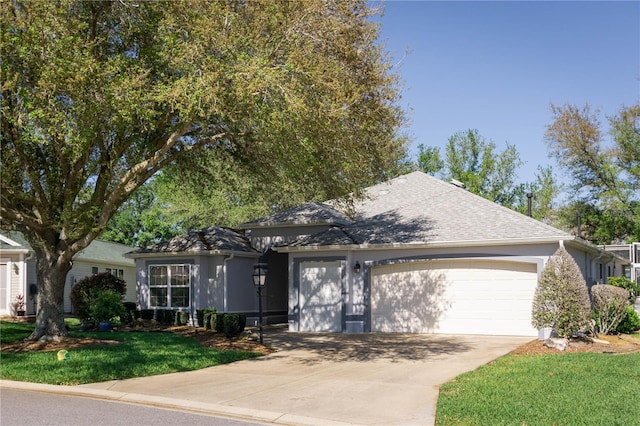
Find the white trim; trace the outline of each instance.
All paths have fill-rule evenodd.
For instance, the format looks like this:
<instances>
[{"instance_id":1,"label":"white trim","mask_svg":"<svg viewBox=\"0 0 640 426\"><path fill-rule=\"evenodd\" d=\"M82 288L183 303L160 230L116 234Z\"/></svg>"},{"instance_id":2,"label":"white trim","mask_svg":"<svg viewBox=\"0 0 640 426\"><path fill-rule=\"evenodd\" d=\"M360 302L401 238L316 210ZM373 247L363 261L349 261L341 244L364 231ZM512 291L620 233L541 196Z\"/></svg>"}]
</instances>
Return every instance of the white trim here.
<instances>
[{"instance_id":1,"label":"white trim","mask_svg":"<svg viewBox=\"0 0 640 426\"><path fill-rule=\"evenodd\" d=\"M6 300L4 305L0 305L0 314L6 315L11 313L11 309L10 307L12 292L11 284L11 280L12 258L0 258L0 263L6 264L6 275L4 278L6 285Z\"/></svg>"},{"instance_id":2,"label":"white trim","mask_svg":"<svg viewBox=\"0 0 640 426\"><path fill-rule=\"evenodd\" d=\"M249 252L235 251L211 250L209 251L177 252L158 252L136 253L128 253L124 254L125 257L133 259L157 258L162 257L184 257L207 256L225 256L232 255L238 257L259 258L263 254L258 252L252 253Z\"/></svg>"},{"instance_id":3,"label":"white trim","mask_svg":"<svg viewBox=\"0 0 640 426\"><path fill-rule=\"evenodd\" d=\"M1 234L0 235L0 241L1 241L12 246L19 247L22 245L9 238Z\"/></svg>"}]
</instances>

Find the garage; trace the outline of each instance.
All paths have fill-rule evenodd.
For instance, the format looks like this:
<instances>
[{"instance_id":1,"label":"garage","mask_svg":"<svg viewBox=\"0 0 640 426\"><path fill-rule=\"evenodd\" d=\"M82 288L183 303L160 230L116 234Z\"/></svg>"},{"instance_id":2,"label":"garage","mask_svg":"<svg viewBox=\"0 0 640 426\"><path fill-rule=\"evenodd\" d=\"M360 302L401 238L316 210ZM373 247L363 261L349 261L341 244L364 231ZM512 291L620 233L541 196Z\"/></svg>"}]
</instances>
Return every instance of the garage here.
<instances>
[{"instance_id":1,"label":"garage","mask_svg":"<svg viewBox=\"0 0 640 426\"><path fill-rule=\"evenodd\" d=\"M371 269L371 330L379 332L510 335L537 336L537 331L531 325L531 314L532 302L537 282L536 264L487 259L435 260L376 266Z\"/></svg>"}]
</instances>

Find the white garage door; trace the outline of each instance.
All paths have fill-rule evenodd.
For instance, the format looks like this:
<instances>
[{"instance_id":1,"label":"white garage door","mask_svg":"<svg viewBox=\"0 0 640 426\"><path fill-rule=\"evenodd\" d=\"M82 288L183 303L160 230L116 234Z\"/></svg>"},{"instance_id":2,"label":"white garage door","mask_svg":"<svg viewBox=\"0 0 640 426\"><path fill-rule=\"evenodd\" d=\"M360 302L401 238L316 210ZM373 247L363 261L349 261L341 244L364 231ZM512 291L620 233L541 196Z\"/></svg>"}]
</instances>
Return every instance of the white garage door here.
<instances>
[{"instance_id":1,"label":"white garage door","mask_svg":"<svg viewBox=\"0 0 640 426\"><path fill-rule=\"evenodd\" d=\"M372 269L371 292L371 303L372 331L455 334L475 334L536 336L537 332L531 325L531 311L533 297L537 283L536 265L532 264L485 260L450 260L440 261L417 262L376 267Z\"/></svg>"},{"instance_id":2,"label":"white garage door","mask_svg":"<svg viewBox=\"0 0 640 426\"><path fill-rule=\"evenodd\" d=\"M342 263L338 261L324 262L300 262L300 269L300 331L318 331L337 332L342 331Z\"/></svg>"}]
</instances>

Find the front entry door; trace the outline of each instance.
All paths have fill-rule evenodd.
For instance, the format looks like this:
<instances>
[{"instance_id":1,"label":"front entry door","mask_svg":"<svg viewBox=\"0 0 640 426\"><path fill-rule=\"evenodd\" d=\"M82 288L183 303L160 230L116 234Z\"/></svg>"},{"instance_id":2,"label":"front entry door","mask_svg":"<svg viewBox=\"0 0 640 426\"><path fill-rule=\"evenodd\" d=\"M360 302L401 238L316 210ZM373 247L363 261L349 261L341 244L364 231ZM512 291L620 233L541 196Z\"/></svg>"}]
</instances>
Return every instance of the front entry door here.
<instances>
[{"instance_id":1,"label":"front entry door","mask_svg":"<svg viewBox=\"0 0 640 426\"><path fill-rule=\"evenodd\" d=\"M342 281L343 269L341 261L310 261L300 263L300 291L299 295L300 311L300 331L342 332L343 315Z\"/></svg>"}]
</instances>

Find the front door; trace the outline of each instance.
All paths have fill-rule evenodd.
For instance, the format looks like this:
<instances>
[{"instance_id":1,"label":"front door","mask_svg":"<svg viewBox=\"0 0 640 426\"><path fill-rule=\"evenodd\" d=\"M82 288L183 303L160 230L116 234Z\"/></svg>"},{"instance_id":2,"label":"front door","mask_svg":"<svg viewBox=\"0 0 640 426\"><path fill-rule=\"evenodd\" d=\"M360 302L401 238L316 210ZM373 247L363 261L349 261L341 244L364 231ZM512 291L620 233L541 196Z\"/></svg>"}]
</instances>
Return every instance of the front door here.
<instances>
[{"instance_id":1,"label":"front door","mask_svg":"<svg viewBox=\"0 0 640 426\"><path fill-rule=\"evenodd\" d=\"M342 332L343 314L342 281L343 269L341 261L309 261L300 263L300 291L299 295L300 317L300 331Z\"/></svg>"}]
</instances>

